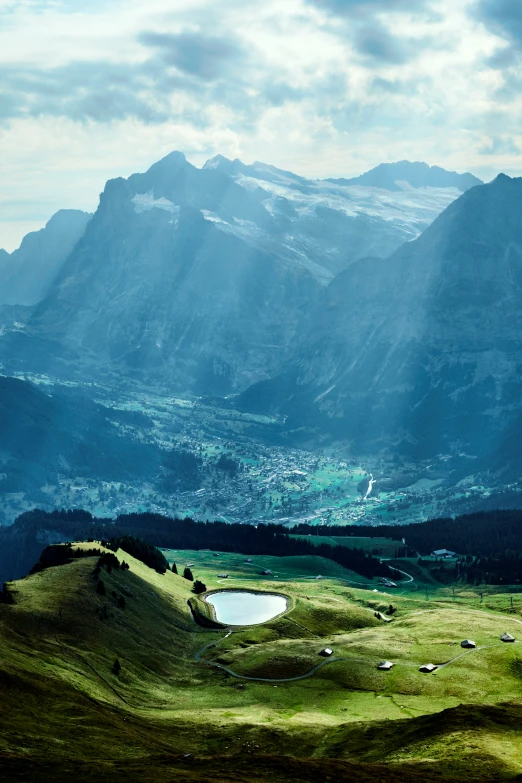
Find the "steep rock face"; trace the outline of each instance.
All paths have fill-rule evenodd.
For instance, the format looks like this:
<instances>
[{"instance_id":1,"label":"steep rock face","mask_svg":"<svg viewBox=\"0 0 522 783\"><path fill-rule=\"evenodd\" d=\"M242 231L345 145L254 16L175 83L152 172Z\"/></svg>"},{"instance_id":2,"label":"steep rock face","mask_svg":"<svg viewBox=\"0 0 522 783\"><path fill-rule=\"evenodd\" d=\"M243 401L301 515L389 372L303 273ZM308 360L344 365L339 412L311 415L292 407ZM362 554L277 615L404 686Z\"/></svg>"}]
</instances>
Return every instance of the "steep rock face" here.
<instances>
[{"instance_id":1,"label":"steep rock face","mask_svg":"<svg viewBox=\"0 0 522 783\"><path fill-rule=\"evenodd\" d=\"M281 366L304 307L315 297L321 284L307 266L283 256L276 257L254 242L217 226L226 220L274 224L277 220L264 209L257 194L246 199L241 188L220 172L195 169L180 154L173 154L151 168L146 174L110 181L102 195L100 205L85 234L65 264L49 298L36 310L30 326L35 334L43 334L78 352L88 352L98 360L149 379L159 378L178 387L224 394L275 372Z\"/></svg>"},{"instance_id":2,"label":"steep rock face","mask_svg":"<svg viewBox=\"0 0 522 783\"><path fill-rule=\"evenodd\" d=\"M328 286L310 322L314 325L302 335L286 374L247 390L240 400L245 407L284 411L290 427L307 423L351 440L356 449L368 452L393 447L421 458L442 452L484 454L496 449L518 417L522 394L522 180L500 176L491 184L469 190L453 204L415 241L404 245L386 263L377 258L355 263Z\"/></svg>"},{"instance_id":3,"label":"steep rock face","mask_svg":"<svg viewBox=\"0 0 522 783\"><path fill-rule=\"evenodd\" d=\"M10 254L0 250L0 305L34 305L46 295L61 266L85 231L91 215L78 210L61 210L51 218L43 229L29 234L24 238L19 248Z\"/></svg>"},{"instance_id":4,"label":"steep rock face","mask_svg":"<svg viewBox=\"0 0 522 783\"><path fill-rule=\"evenodd\" d=\"M349 179L334 179L328 180L346 186L363 185L386 189L390 191L399 191L409 187L414 188L457 188L461 193L477 185L483 184L481 180L469 173L460 174L448 171L438 166L430 166L422 162L401 161L396 163L384 163L358 177Z\"/></svg>"}]
</instances>

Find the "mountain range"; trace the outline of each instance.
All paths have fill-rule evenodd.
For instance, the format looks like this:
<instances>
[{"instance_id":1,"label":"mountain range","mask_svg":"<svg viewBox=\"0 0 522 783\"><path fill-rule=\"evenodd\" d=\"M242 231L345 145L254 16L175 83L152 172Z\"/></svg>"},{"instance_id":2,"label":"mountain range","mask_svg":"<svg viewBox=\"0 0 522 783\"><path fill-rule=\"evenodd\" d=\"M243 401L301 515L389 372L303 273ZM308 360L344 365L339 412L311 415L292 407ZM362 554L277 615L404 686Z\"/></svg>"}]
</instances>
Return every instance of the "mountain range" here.
<instances>
[{"instance_id":1,"label":"mountain range","mask_svg":"<svg viewBox=\"0 0 522 783\"><path fill-rule=\"evenodd\" d=\"M262 163L247 165L218 156L199 169L189 164L181 153L172 153L141 174L108 182L95 215L58 213L43 231L29 236L7 262L2 301L11 305L37 305L21 316L18 309L5 315L0 355L8 371L25 367L91 373L98 377L102 366L145 380L199 393L231 394L276 375L290 361L295 343L322 293L339 272L368 255L384 258L406 240L414 239L460 192L450 172L443 187L433 187L432 168L414 163L407 173L402 162L387 168L388 175L403 184L392 191L373 186L345 185L304 178ZM62 227L63 238L51 262L38 249L56 246L54 229ZM468 174L466 185L475 180Z\"/></svg>"},{"instance_id":2,"label":"mountain range","mask_svg":"<svg viewBox=\"0 0 522 783\"><path fill-rule=\"evenodd\" d=\"M6 370L35 367L98 379L113 372L169 390L228 396L244 410L282 415L289 433L303 429L349 443L356 453L400 452L418 459L441 453L497 456L514 452L513 432L519 432L522 278L521 180L501 175L485 186L471 176L406 162L378 167L362 177L340 182L312 181L261 163L247 165L218 156L198 170L180 153L171 153L144 173L108 182L93 217L80 213L59 218L69 242L57 245L70 253L55 264L46 295L20 319L20 312L5 314L0 353ZM39 236L40 246L54 228L52 220ZM18 252L25 251L35 239L27 238ZM19 297L18 305L27 305L31 299Z\"/></svg>"}]
</instances>

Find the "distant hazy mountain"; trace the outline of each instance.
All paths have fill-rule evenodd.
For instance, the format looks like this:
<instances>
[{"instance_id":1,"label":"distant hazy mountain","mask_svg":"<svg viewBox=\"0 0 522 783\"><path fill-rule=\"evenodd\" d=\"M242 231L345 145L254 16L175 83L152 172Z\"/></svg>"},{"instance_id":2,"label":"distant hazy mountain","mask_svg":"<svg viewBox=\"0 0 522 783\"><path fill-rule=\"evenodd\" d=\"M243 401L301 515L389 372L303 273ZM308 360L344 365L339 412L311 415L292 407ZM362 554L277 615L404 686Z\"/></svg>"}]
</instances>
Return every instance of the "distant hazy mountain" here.
<instances>
[{"instance_id":1,"label":"distant hazy mountain","mask_svg":"<svg viewBox=\"0 0 522 783\"><path fill-rule=\"evenodd\" d=\"M470 173L459 174L455 172L451 172L437 166L430 166L423 162L400 161L396 163L384 163L358 177L347 179L331 179L327 181L346 186L362 186L380 188L392 191L399 191L411 188L456 188L463 193L470 188L484 183L479 179Z\"/></svg>"},{"instance_id":2,"label":"distant hazy mountain","mask_svg":"<svg viewBox=\"0 0 522 783\"><path fill-rule=\"evenodd\" d=\"M471 189L454 202L416 241L404 245L388 260L373 259L355 263L332 281L309 319L309 328L302 334L286 372L267 382L257 384L242 395L241 404L253 410L275 410L288 416L288 428L306 425L329 431L334 437L351 439L356 449L367 453L386 448L424 457L439 453L496 454L496 468L502 454L505 462L518 453L522 425L520 412L522 392L522 180L501 175L490 184Z\"/></svg>"},{"instance_id":3,"label":"distant hazy mountain","mask_svg":"<svg viewBox=\"0 0 522 783\"><path fill-rule=\"evenodd\" d=\"M28 234L23 240L19 248L10 254L0 249L0 304L12 304L33 305L45 296L61 265L83 234L91 215L77 210L60 210L51 218L43 229Z\"/></svg>"}]
</instances>

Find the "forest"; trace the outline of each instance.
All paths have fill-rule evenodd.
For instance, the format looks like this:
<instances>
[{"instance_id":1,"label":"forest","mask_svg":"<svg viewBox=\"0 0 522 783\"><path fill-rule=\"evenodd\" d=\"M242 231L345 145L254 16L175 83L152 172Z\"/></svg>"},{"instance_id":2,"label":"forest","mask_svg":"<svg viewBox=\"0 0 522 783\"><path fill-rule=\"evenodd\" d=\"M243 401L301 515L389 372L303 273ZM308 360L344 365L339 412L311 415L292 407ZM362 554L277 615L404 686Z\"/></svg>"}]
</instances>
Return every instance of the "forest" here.
<instances>
[{"instance_id":1,"label":"forest","mask_svg":"<svg viewBox=\"0 0 522 783\"><path fill-rule=\"evenodd\" d=\"M440 518L414 524L403 525L314 527L309 525L300 525L294 529L297 534L317 536L349 536L388 537L401 543L398 549L402 555L425 557L438 549L447 549L459 555L459 567L455 569L455 576L469 583L517 584L522 578L522 510L493 510L467 514L452 518Z\"/></svg>"},{"instance_id":2,"label":"forest","mask_svg":"<svg viewBox=\"0 0 522 783\"><path fill-rule=\"evenodd\" d=\"M181 519L146 513L120 515L114 519L100 519L83 510L60 510L49 512L36 509L19 516L12 526L0 528L0 578L4 581L24 576L38 559L45 544L79 540L116 540L121 537L146 539L152 546L176 549L206 549L240 553L248 555L274 555L278 556L317 555L330 559L367 578L391 575L390 569L377 558L360 549L323 543L316 547L313 542L292 537L289 530L279 525L247 525L218 522L198 522L190 518Z\"/></svg>"}]
</instances>

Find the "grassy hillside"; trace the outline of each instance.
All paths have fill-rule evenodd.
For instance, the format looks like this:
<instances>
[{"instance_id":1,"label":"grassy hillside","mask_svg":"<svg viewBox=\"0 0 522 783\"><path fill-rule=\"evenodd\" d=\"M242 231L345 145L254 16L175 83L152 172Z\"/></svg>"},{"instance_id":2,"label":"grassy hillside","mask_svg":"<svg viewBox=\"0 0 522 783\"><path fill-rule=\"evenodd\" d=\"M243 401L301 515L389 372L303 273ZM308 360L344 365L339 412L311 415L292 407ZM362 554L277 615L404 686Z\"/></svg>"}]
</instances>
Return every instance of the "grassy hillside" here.
<instances>
[{"instance_id":1,"label":"grassy hillside","mask_svg":"<svg viewBox=\"0 0 522 783\"><path fill-rule=\"evenodd\" d=\"M130 564L130 571L100 571L106 595L99 592L95 558L86 558L41 572L10 585L15 604L0 604L0 780L82 780L199 781L306 781L327 780L388 781L474 779L514 779L522 773L522 644L502 644L498 638L505 629L522 638L521 599L492 591L481 600L473 591L455 596L445 587L427 598L422 590L387 595L376 583L364 589L348 582L355 575L318 558L252 558L216 552L164 552L180 566L194 562L193 573L211 589L240 586L280 591L290 597L289 611L264 625L233 628L233 634L199 627L192 619L187 603L192 583L170 572L161 575L120 550L116 556ZM287 681L308 673L324 660L317 653L327 645L334 649L333 659L305 679ZM461 657L460 640L473 637L479 648ZM417 667L429 661L443 665L432 675L420 674ZM375 665L385 657L396 663L392 672L379 672ZM384 615L391 602L396 607L393 616ZM268 567L280 576L260 575ZM116 659L121 663L120 674L113 672Z\"/></svg>"}]
</instances>

